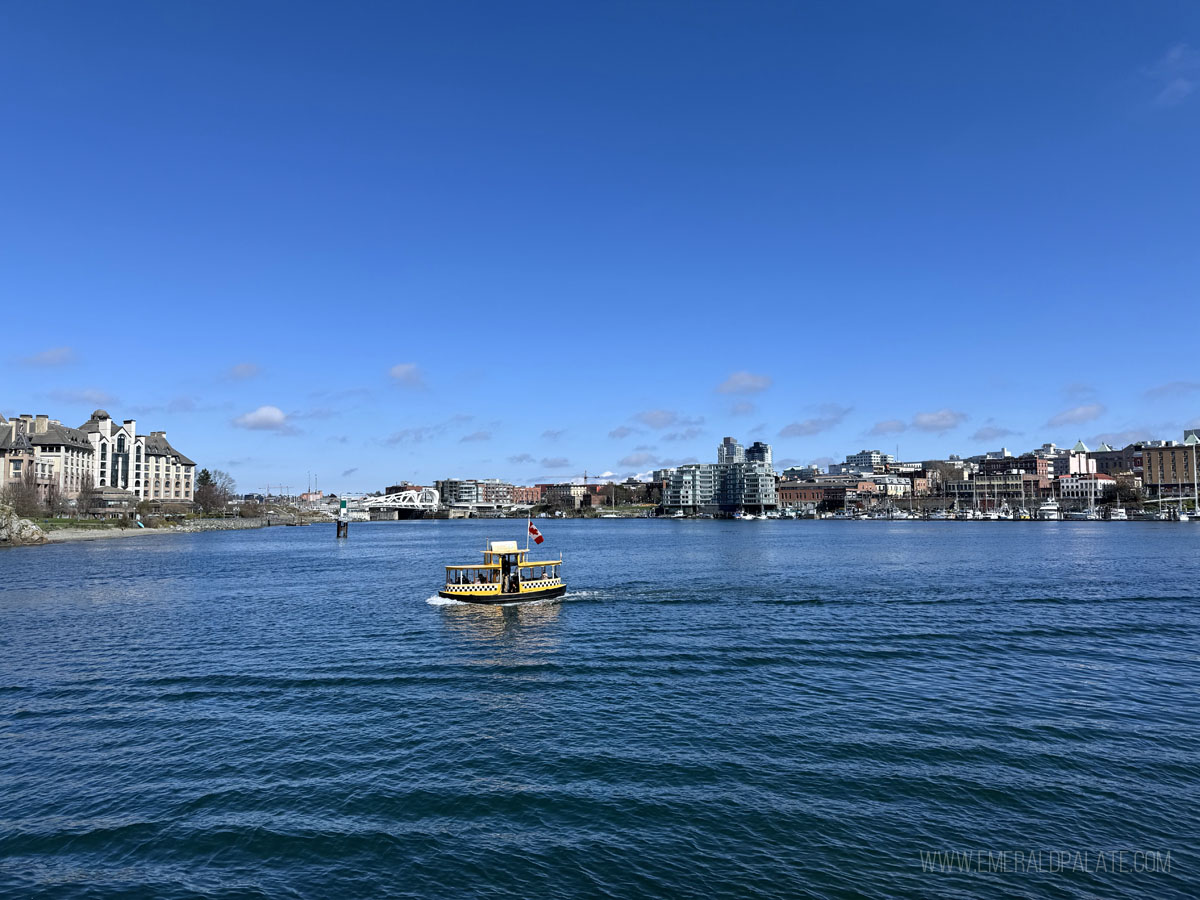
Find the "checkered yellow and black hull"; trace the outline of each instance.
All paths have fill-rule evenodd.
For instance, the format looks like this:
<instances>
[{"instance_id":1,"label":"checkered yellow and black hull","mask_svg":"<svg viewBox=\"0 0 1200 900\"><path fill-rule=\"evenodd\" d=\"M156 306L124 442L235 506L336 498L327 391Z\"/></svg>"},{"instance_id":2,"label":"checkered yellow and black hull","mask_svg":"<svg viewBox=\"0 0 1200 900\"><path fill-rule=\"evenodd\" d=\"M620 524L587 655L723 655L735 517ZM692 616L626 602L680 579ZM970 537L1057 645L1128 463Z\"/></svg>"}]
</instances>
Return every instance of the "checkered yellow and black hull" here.
<instances>
[{"instance_id":1,"label":"checkered yellow and black hull","mask_svg":"<svg viewBox=\"0 0 1200 900\"><path fill-rule=\"evenodd\" d=\"M560 583L556 585L532 587L517 592L505 593L494 589L495 585L454 585L438 592L439 597L477 604L512 604L534 602L559 597L566 593L566 586Z\"/></svg>"}]
</instances>

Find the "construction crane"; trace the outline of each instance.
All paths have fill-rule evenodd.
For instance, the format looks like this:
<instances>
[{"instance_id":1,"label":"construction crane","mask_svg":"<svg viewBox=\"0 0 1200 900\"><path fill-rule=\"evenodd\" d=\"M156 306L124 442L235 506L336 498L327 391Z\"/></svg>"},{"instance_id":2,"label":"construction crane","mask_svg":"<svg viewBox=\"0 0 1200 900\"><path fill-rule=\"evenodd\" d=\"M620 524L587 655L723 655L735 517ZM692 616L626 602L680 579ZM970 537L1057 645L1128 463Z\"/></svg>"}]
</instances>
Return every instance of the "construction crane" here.
<instances>
[{"instance_id":1,"label":"construction crane","mask_svg":"<svg viewBox=\"0 0 1200 900\"><path fill-rule=\"evenodd\" d=\"M580 475L579 473L567 476L565 477L572 478L583 478L583 484L587 486L589 477L587 470L585 469ZM606 478L602 474L601 478ZM596 476L590 476L594 479Z\"/></svg>"}]
</instances>

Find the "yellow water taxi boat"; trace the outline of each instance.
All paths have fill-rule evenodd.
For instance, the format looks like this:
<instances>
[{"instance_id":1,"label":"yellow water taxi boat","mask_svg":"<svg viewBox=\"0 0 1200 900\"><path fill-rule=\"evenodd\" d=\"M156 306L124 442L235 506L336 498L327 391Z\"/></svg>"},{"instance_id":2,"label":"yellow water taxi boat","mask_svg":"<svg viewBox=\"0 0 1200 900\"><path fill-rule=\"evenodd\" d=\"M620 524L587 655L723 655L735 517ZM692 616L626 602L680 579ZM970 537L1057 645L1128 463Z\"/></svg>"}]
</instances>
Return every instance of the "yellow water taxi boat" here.
<instances>
[{"instance_id":1,"label":"yellow water taxi boat","mask_svg":"<svg viewBox=\"0 0 1200 900\"><path fill-rule=\"evenodd\" d=\"M438 591L439 597L481 604L503 604L522 603L558 597L565 593L566 588L560 576L561 560L529 560L529 548L519 549L517 541L488 541L482 564L446 567L446 582L444 590Z\"/></svg>"}]
</instances>

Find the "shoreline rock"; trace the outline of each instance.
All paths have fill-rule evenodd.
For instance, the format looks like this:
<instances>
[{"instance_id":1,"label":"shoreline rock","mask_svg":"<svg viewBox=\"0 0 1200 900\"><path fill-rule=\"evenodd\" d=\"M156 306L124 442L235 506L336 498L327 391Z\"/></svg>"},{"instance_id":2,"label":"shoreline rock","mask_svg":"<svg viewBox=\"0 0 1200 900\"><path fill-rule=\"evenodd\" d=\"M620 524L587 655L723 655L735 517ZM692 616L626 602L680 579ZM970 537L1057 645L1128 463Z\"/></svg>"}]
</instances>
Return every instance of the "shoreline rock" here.
<instances>
[{"instance_id":1,"label":"shoreline rock","mask_svg":"<svg viewBox=\"0 0 1200 900\"><path fill-rule=\"evenodd\" d=\"M19 546L27 546L43 544L48 542L48 536L41 528L30 520L18 516L13 508L5 504L0 504L0 545Z\"/></svg>"},{"instance_id":2,"label":"shoreline rock","mask_svg":"<svg viewBox=\"0 0 1200 900\"><path fill-rule=\"evenodd\" d=\"M38 529L45 537L36 543L59 543L141 537L152 535L189 534L217 531L238 530L248 530L294 524L294 517L283 515L258 518L197 519L155 528L121 527L59 528L44 532Z\"/></svg>"},{"instance_id":3,"label":"shoreline rock","mask_svg":"<svg viewBox=\"0 0 1200 900\"><path fill-rule=\"evenodd\" d=\"M288 524L288 519L273 517L263 518L198 519L156 528L119 527L99 528L65 528L51 530L47 537L47 543L56 543L136 537L152 535L189 534L216 531L256 529Z\"/></svg>"}]
</instances>

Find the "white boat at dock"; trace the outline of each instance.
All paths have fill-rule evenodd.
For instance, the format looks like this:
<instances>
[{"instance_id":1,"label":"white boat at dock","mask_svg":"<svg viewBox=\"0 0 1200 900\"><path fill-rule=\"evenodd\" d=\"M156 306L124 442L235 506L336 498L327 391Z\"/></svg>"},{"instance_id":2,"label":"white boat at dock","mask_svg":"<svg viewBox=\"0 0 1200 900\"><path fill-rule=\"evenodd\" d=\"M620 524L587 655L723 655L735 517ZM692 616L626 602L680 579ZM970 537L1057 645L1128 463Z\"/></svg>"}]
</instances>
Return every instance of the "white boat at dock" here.
<instances>
[{"instance_id":1,"label":"white boat at dock","mask_svg":"<svg viewBox=\"0 0 1200 900\"><path fill-rule=\"evenodd\" d=\"M1039 521L1059 521L1063 518L1061 508L1057 502L1052 500L1047 500L1038 507L1036 516Z\"/></svg>"}]
</instances>

